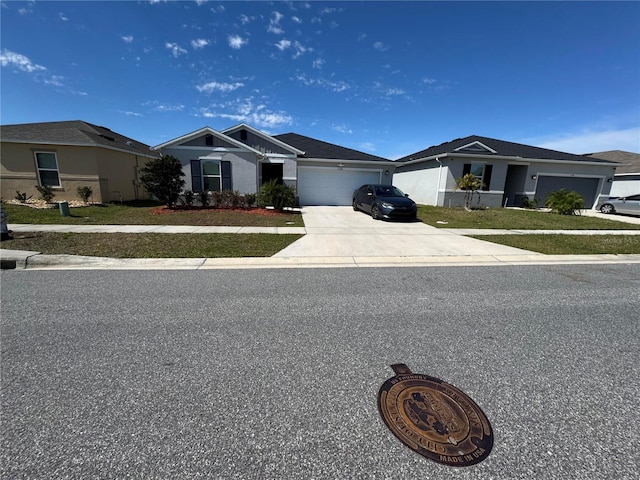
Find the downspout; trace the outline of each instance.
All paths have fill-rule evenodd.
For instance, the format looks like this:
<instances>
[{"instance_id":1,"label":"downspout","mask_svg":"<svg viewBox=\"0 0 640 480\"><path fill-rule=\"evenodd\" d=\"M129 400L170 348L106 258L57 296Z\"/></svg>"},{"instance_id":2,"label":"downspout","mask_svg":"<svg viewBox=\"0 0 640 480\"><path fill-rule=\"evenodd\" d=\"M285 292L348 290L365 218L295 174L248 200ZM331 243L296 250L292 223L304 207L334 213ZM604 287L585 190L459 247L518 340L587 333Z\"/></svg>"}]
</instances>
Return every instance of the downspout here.
<instances>
[{"instance_id":1,"label":"downspout","mask_svg":"<svg viewBox=\"0 0 640 480\"><path fill-rule=\"evenodd\" d=\"M435 159L439 164L439 173L437 189L436 196L436 206L438 206L439 197L441 182L441 177L442 167L443 167L442 163L436 155ZM444 205L444 200L443 202L443 207Z\"/></svg>"}]
</instances>

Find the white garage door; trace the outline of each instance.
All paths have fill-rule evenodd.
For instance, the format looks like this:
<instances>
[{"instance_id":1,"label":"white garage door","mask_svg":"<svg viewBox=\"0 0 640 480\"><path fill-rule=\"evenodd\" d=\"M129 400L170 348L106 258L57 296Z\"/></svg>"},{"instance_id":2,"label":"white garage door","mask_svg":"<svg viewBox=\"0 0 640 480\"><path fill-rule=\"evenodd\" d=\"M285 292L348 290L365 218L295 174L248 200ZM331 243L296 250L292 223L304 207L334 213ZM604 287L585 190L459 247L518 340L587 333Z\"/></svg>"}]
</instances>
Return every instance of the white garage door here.
<instances>
[{"instance_id":1,"label":"white garage door","mask_svg":"<svg viewBox=\"0 0 640 480\"><path fill-rule=\"evenodd\" d=\"M345 169L341 170L336 167L311 167L299 166L298 171L298 193L300 205L351 205L353 191L364 184L371 183L375 184L380 183L381 170L371 170Z\"/></svg>"}]
</instances>

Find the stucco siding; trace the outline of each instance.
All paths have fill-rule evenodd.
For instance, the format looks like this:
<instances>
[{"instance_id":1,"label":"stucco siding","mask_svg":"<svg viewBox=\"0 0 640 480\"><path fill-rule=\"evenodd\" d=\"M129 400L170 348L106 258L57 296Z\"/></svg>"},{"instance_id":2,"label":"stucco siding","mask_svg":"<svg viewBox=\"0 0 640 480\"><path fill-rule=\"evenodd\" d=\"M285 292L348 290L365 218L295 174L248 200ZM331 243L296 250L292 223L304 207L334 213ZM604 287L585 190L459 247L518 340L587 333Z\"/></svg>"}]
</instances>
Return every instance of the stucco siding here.
<instances>
[{"instance_id":1,"label":"stucco siding","mask_svg":"<svg viewBox=\"0 0 640 480\"><path fill-rule=\"evenodd\" d=\"M257 192L257 160L256 155L252 152L214 152L209 149L198 149L164 148L161 153L168 155L172 155L180 160L185 178L184 190L193 190L191 166L191 160L197 160L208 155L219 156L222 160L231 162L232 189L238 191L243 194Z\"/></svg>"},{"instance_id":2,"label":"stucco siding","mask_svg":"<svg viewBox=\"0 0 640 480\"><path fill-rule=\"evenodd\" d=\"M39 182L36 165L35 152L55 152L57 161L60 187L54 187L55 200L78 200L77 190L78 186L89 186L94 191L93 200L99 202L103 200L100 194L100 188L96 156L99 149L94 147L84 147L11 143L1 143L1 176L0 189L3 198L14 198L17 191L24 192L36 199L40 196L35 187Z\"/></svg>"},{"instance_id":3,"label":"stucco siding","mask_svg":"<svg viewBox=\"0 0 640 480\"><path fill-rule=\"evenodd\" d=\"M417 204L432 205L438 205L438 180L440 175L446 178L439 165L437 164L428 168L409 168L400 172L396 171L393 177L393 184L409 195ZM445 182L443 181L441 187Z\"/></svg>"}]
</instances>

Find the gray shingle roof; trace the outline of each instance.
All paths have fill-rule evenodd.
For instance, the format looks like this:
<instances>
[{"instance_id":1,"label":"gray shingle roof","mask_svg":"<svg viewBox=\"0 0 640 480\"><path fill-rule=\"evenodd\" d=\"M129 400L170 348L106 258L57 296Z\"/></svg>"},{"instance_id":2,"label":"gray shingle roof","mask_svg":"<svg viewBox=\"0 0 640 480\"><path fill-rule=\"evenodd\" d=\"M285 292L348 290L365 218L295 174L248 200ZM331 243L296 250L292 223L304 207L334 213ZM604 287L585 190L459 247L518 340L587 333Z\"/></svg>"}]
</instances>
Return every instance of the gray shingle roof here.
<instances>
[{"instance_id":1,"label":"gray shingle roof","mask_svg":"<svg viewBox=\"0 0 640 480\"><path fill-rule=\"evenodd\" d=\"M306 152L301 158L335 159L340 160L379 161L391 161L387 159L369 154L308 137L294 133L285 133L287 134L274 135L273 137L297 149Z\"/></svg>"},{"instance_id":2,"label":"gray shingle roof","mask_svg":"<svg viewBox=\"0 0 640 480\"><path fill-rule=\"evenodd\" d=\"M402 162L449 153L449 154L462 153L467 154L471 152L455 152L457 148L470 144L474 142L479 142L494 150L496 155L501 156L520 157L524 159L535 159L569 161L586 161L591 162L614 163L603 159L588 157L584 155L578 155L537 147L479 136L473 135L440 144L401 158L396 162ZM492 155L487 152L480 155Z\"/></svg>"},{"instance_id":3,"label":"gray shingle roof","mask_svg":"<svg viewBox=\"0 0 640 480\"><path fill-rule=\"evenodd\" d=\"M149 146L130 138L117 133L105 127L94 125L77 119L76 121L67 121L6 125L0 126L0 137L2 141L44 144L71 145L91 145L129 152L133 154L157 157L157 153L150 150Z\"/></svg>"},{"instance_id":4,"label":"gray shingle roof","mask_svg":"<svg viewBox=\"0 0 640 480\"><path fill-rule=\"evenodd\" d=\"M608 151L586 154L587 157L596 158L627 164L616 168L616 174L629 173L640 173L640 154L636 153L618 150L611 151Z\"/></svg>"}]
</instances>

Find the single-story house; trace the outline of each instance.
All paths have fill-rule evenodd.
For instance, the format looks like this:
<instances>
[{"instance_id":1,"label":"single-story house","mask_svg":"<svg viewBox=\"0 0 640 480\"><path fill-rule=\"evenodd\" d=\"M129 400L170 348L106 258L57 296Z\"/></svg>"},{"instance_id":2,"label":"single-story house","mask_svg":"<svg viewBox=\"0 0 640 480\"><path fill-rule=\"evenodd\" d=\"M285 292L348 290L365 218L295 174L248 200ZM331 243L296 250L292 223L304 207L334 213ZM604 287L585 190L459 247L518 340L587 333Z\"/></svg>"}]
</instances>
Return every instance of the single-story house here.
<instances>
[{"instance_id":1,"label":"single-story house","mask_svg":"<svg viewBox=\"0 0 640 480\"><path fill-rule=\"evenodd\" d=\"M548 195L562 188L577 192L583 196L586 208L595 208L600 200L608 198L617 164L608 160L567 153L479 136L468 136L425 149L397 160L398 165L394 177L394 184L407 193L418 203L439 206L460 206L464 204L464 192L457 189L456 180L470 173L482 180L483 186L479 193L479 205L491 207L510 206L521 206L524 198L538 201L538 205L543 206Z\"/></svg>"},{"instance_id":2,"label":"single-story house","mask_svg":"<svg viewBox=\"0 0 640 480\"><path fill-rule=\"evenodd\" d=\"M610 196L623 197L640 194L640 154L636 153L618 150L608 151L589 154L586 156L617 162L616 171L610 193Z\"/></svg>"},{"instance_id":3,"label":"single-story house","mask_svg":"<svg viewBox=\"0 0 640 480\"><path fill-rule=\"evenodd\" d=\"M351 205L353 191L364 183L391 183L396 164L390 160L293 133L271 136L243 123L222 131L216 131L208 126L153 147L154 150L164 155L172 155L180 160L185 176L185 190L198 191L235 190L241 193L257 193L263 183L275 179L295 188L299 205Z\"/></svg>"},{"instance_id":4,"label":"single-story house","mask_svg":"<svg viewBox=\"0 0 640 480\"><path fill-rule=\"evenodd\" d=\"M0 144L1 175L0 190L3 198L13 199L18 191L39 198L35 186L50 185L55 195L54 200L78 200L77 188L87 186L93 190L91 200L95 202L124 201L148 197L138 179L139 170L148 160L159 157L156 152L151 151L149 146L100 126L79 120L54 122L7 125L0 126Z\"/></svg>"}]
</instances>

